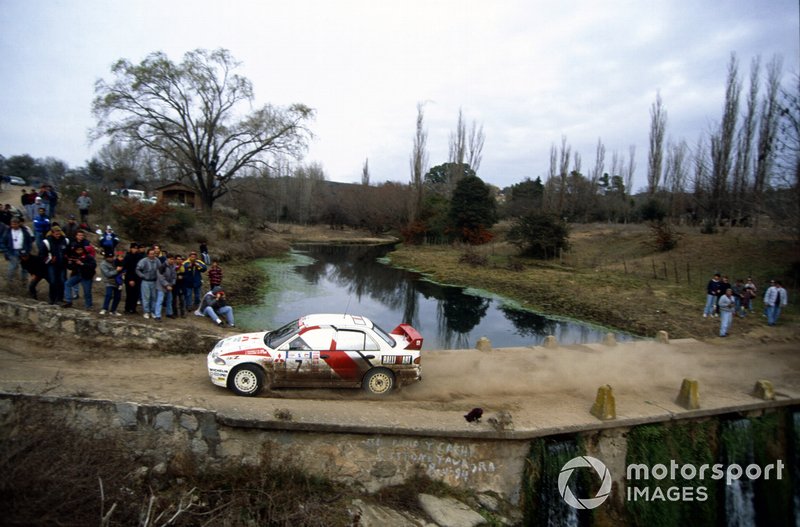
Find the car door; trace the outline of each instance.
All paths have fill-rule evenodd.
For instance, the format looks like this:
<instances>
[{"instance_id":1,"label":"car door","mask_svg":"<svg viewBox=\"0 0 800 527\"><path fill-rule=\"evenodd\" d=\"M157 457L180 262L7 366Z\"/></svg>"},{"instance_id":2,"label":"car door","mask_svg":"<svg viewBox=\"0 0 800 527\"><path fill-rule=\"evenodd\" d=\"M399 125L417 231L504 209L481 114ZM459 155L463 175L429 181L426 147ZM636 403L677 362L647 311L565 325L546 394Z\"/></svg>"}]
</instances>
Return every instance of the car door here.
<instances>
[{"instance_id":1,"label":"car door","mask_svg":"<svg viewBox=\"0 0 800 527\"><path fill-rule=\"evenodd\" d=\"M331 328L314 328L303 332L285 342L285 362L282 368L276 371L276 379L280 384L288 386L324 386L330 384L331 375L329 366L321 357L321 348L326 349L330 347L335 331Z\"/></svg>"},{"instance_id":2,"label":"car door","mask_svg":"<svg viewBox=\"0 0 800 527\"><path fill-rule=\"evenodd\" d=\"M335 346L321 356L330 367L331 378L333 383L340 384L348 384L359 383L363 375L372 365L372 361L378 353L379 347L372 338L363 331L347 329L348 330L337 330L335 338Z\"/></svg>"}]
</instances>

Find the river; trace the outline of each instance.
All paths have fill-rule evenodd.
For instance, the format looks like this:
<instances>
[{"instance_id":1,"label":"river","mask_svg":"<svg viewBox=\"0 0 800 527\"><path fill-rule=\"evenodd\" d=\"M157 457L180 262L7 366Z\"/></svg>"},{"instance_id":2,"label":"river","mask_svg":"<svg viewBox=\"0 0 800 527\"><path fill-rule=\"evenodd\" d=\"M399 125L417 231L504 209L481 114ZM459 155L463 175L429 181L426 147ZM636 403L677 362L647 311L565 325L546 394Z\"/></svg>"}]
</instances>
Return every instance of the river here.
<instances>
[{"instance_id":1,"label":"river","mask_svg":"<svg viewBox=\"0 0 800 527\"><path fill-rule=\"evenodd\" d=\"M393 267L385 259L392 246L336 245L297 245L286 258L259 261L269 276L269 287L259 305L236 308L237 324L251 330L272 329L303 315L313 313L348 313L366 316L385 329L390 330L403 321L412 325L425 337L424 349L464 349L474 347L480 337L488 337L494 347L539 345L546 336L553 335L563 344L599 342L610 330L578 321L561 319L522 309L511 301L483 291L434 283L419 273ZM631 340L631 336L616 332L617 340Z\"/></svg>"}]
</instances>

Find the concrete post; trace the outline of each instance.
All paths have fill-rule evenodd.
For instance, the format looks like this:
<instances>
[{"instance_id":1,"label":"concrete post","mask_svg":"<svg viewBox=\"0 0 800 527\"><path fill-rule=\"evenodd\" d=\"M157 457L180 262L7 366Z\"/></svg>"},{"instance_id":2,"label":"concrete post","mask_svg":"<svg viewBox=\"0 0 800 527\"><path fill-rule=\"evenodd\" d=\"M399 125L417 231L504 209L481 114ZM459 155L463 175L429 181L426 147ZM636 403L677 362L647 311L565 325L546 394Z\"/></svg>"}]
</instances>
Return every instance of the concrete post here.
<instances>
[{"instance_id":1,"label":"concrete post","mask_svg":"<svg viewBox=\"0 0 800 527\"><path fill-rule=\"evenodd\" d=\"M476 344L476 349L482 352L492 351L492 345L490 339L482 335L478 340Z\"/></svg>"},{"instance_id":2,"label":"concrete post","mask_svg":"<svg viewBox=\"0 0 800 527\"><path fill-rule=\"evenodd\" d=\"M675 403L682 407L689 410L700 409L699 396L699 384L697 380L689 379L684 379Z\"/></svg>"},{"instance_id":3,"label":"concrete post","mask_svg":"<svg viewBox=\"0 0 800 527\"><path fill-rule=\"evenodd\" d=\"M554 349L559 347L558 341L557 340L555 336L551 335L549 335L544 339L543 344L544 347L550 349Z\"/></svg>"},{"instance_id":4,"label":"concrete post","mask_svg":"<svg viewBox=\"0 0 800 527\"><path fill-rule=\"evenodd\" d=\"M616 418L615 399L611 385L604 385L599 388L597 394L595 402L591 409L590 413L594 416L601 420L612 420Z\"/></svg>"},{"instance_id":5,"label":"concrete post","mask_svg":"<svg viewBox=\"0 0 800 527\"><path fill-rule=\"evenodd\" d=\"M659 343L665 344L669 344L669 337L667 332L663 330L660 330L656 335L656 341Z\"/></svg>"},{"instance_id":6,"label":"concrete post","mask_svg":"<svg viewBox=\"0 0 800 527\"><path fill-rule=\"evenodd\" d=\"M614 334L609 332L604 337L602 343L607 346L616 346L617 344L616 338Z\"/></svg>"},{"instance_id":7,"label":"concrete post","mask_svg":"<svg viewBox=\"0 0 800 527\"><path fill-rule=\"evenodd\" d=\"M771 382L767 380L758 380L755 385L752 395L758 398L765 400L774 400L775 398L774 388Z\"/></svg>"}]
</instances>

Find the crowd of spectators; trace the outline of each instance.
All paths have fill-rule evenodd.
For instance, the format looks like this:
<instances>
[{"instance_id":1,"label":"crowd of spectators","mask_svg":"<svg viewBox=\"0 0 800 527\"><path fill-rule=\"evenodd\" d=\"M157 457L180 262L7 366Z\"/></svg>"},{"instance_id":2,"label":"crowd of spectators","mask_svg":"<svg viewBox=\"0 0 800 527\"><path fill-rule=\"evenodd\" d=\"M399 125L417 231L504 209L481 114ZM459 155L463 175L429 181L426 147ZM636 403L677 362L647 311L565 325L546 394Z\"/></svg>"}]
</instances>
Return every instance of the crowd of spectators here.
<instances>
[{"instance_id":1,"label":"crowd of spectators","mask_svg":"<svg viewBox=\"0 0 800 527\"><path fill-rule=\"evenodd\" d=\"M94 311L93 282L101 282L104 287L103 304L97 315L105 316L140 315L145 319L162 321L163 317L172 318L186 317L188 313L209 318L218 326L235 326L232 308L227 302L222 284L223 272L219 264L211 259L206 241L200 244L200 259L197 251L190 251L186 257L177 251L169 252L157 244L148 245L132 241L125 244L108 224L105 229L89 229L89 218L92 202L87 192L82 192L74 204L80 212L80 222L70 213L63 224L55 220L59 195L49 186L44 184L39 191L22 191L19 209L7 204L0 211L0 249L8 263L6 280L9 288L24 287L31 298L39 299L39 283L47 282L47 299L49 304L73 308L82 295L84 309ZM208 293L204 294L204 274L208 276Z\"/></svg>"}]
</instances>

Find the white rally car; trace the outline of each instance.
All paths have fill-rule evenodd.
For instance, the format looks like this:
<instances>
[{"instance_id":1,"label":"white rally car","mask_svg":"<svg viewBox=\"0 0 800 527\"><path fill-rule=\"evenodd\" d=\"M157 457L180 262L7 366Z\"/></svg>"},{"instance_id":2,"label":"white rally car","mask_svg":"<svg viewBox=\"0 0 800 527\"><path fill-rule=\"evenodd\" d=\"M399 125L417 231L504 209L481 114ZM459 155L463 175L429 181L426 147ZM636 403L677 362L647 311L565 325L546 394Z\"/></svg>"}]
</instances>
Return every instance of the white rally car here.
<instances>
[{"instance_id":1,"label":"white rally car","mask_svg":"<svg viewBox=\"0 0 800 527\"><path fill-rule=\"evenodd\" d=\"M229 388L238 395L255 396L265 387L361 387L369 393L378 395L390 392L393 388L420 380L420 355L423 339L414 328L406 324L400 324L389 334L365 317L345 314L316 314L305 316L273 331L241 334L220 340L208 355L207 362L209 376L215 385Z\"/></svg>"}]
</instances>

